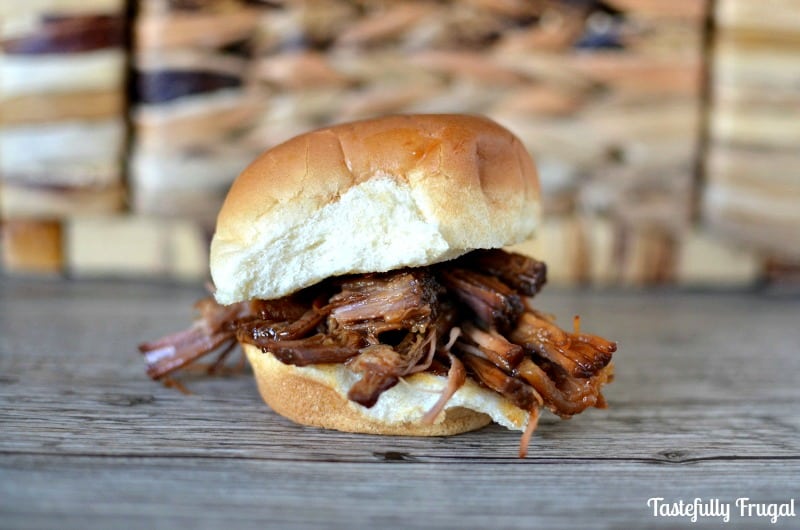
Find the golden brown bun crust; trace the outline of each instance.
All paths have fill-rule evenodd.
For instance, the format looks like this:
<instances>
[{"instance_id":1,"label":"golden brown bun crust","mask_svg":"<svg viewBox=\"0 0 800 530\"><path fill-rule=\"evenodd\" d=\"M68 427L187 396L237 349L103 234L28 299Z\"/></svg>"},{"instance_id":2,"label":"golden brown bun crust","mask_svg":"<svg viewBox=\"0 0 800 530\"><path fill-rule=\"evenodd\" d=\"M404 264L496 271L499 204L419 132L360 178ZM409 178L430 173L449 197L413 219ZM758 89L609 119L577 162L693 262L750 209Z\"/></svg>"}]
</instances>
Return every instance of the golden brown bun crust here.
<instances>
[{"instance_id":1,"label":"golden brown bun crust","mask_svg":"<svg viewBox=\"0 0 800 530\"><path fill-rule=\"evenodd\" d=\"M453 408L448 410L443 421L430 425L418 423L388 423L371 418L359 412L358 406L348 401L342 393L322 383L303 376L292 366L282 364L271 355L261 352L257 347L247 344L241 344L253 369L259 391L265 402L277 413L299 424L348 432L387 435L430 436L447 436L479 429L491 423L491 416L464 408Z\"/></svg>"},{"instance_id":2,"label":"golden brown bun crust","mask_svg":"<svg viewBox=\"0 0 800 530\"><path fill-rule=\"evenodd\" d=\"M399 115L338 125L300 135L261 154L234 182L217 219L217 228L211 247L211 271L221 304L254 298L277 298L334 275L385 271L407 266L422 266L451 259L476 248L497 248L521 242L533 236L540 217L540 190L535 164L521 142L509 131L487 118L465 115Z\"/></svg>"},{"instance_id":3,"label":"golden brown bun crust","mask_svg":"<svg viewBox=\"0 0 800 530\"><path fill-rule=\"evenodd\" d=\"M434 175L446 175L446 185L451 191L459 188L480 189L490 198L497 198L501 203L510 196L521 194L533 196L538 200L539 192L538 178L533 162L521 142L509 131L487 118L468 115L398 115L337 125L313 131L296 137L263 153L244 170L231 188L218 218L218 228L225 228L247 223L270 209L270 205L290 201L299 195L319 194L333 200L350 188L375 177L377 173L385 173L412 186L416 178L426 179ZM448 215L458 216L465 206L444 195L441 204Z\"/></svg>"}]
</instances>

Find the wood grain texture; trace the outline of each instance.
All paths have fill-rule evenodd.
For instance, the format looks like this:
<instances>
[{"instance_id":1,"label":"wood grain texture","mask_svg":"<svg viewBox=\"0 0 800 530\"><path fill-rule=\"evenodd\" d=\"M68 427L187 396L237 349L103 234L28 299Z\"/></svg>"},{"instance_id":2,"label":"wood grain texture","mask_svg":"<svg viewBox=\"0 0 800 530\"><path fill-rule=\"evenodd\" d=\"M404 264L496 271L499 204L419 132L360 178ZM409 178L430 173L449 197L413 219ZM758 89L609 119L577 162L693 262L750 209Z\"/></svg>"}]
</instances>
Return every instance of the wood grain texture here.
<instances>
[{"instance_id":1,"label":"wood grain texture","mask_svg":"<svg viewBox=\"0 0 800 530\"><path fill-rule=\"evenodd\" d=\"M109 528L124 522L125 528L296 528L305 527L376 528L673 528L689 525L688 519L653 518L646 499L655 496L690 502L696 497L781 502L800 498L800 390L797 386L800 298L762 293L563 291L542 293L536 304L565 322L580 312L584 329L618 340L617 379L607 390L609 410L591 410L568 421L544 417L525 461L515 457L520 434L495 426L451 438L372 437L299 427L273 414L260 400L251 375L215 378L189 377L190 397L147 380L135 344L187 325L193 301L204 293L197 288L128 283L36 281L0 279L0 528ZM730 527L794 527L798 518L777 522L733 517ZM694 527L718 526L719 519L701 519Z\"/></svg>"}]
</instances>

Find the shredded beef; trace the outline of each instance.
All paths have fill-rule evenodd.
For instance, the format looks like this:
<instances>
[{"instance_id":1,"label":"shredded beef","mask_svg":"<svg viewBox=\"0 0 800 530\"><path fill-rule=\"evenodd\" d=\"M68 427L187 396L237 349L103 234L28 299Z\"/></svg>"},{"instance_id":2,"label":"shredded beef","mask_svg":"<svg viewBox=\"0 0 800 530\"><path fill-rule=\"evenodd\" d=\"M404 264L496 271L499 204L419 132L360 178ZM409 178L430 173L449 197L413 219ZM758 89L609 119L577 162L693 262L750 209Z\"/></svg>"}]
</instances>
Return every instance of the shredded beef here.
<instances>
[{"instance_id":1,"label":"shredded beef","mask_svg":"<svg viewBox=\"0 0 800 530\"><path fill-rule=\"evenodd\" d=\"M487 331L480 330L476 325L469 323L465 323L462 329L464 334L464 338L462 344L468 341L476 347L479 355L486 358L503 370L510 373L519 363L522 359L524 352L522 347L509 341L495 329L490 329Z\"/></svg>"},{"instance_id":2,"label":"shredded beef","mask_svg":"<svg viewBox=\"0 0 800 530\"><path fill-rule=\"evenodd\" d=\"M424 331L433 317L440 287L427 270L418 269L380 274L366 274L343 281L341 285L341 292L331 297L330 302L331 309L330 318L334 324L349 329L366 333L373 338L384 332L398 330Z\"/></svg>"},{"instance_id":3,"label":"shredded beef","mask_svg":"<svg viewBox=\"0 0 800 530\"><path fill-rule=\"evenodd\" d=\"M261 344L262 351L271 353L281 362L298 366L305 366L313 364L332 363L339 363L344 362L358 354L363 343L358 336L351 336L349 340L341 340L341 336L335 337L319 333L307 338L292 340L278 340Z\"/></svg>"},{"instance_id":4,"label":"shredded beef","mask_svg":"<svg viewBox=\"0 0 800 530\"><path fill-rule=\"evenodd\" d=\"M521 297L508 286L495 277L468 269L455 267L453 268L441 266L440 271L440 277L447 290L458 300L471 309L474 318L483 325L505 331L512 327L524 309Z\"/></svg>"},{"instance_id":5,"label":"shredded beef","mask_svg":"<svg viewBox=\"0 0 800 530\"><path fill-rule=\"evenodd\" d=\"M553 320L530 306L530 297L536 294L547 280L545 263L520 255L498 250L477 250L457 259L434 266L352 276L330 280L278 300L260 300L220 307L211 297L198 302L200 318L191 329L140 345L148 364L148 375L159 380L214 350L224 348L226 354L236 341L252 344L287 364L302 366L325 363L342 363L361 378L349 389L348 399L371 408L384 392L412 373L423 371L448 376L448 384L434 407L424 418L432 422L449 399L468 378L500 394L513 404L531 413L531 422L522 441L525 446L542 406L565 418L592 406L605 407L601 387L612 379L611 358L617 344L600 337L579 332L577 317L573 333L558 327Z\"/></svg>"},{"instance_id":6,"label":"shredded beef","mask_svg":"<svg viewBox=\"0 0 800 530\"><path fill-rule=\"evenodd\" d=\"M463 353L462 358L466 366L477 378L480 382L503 396L519 408L529 411L541 401L535 389L518 378L508 375L491 362L485 359L470 353Z\"/></svg>"},{"instance_id":7,"label":"shredded beef","mask_svg":"<svg viewBox=\"0 0 800 530\"><path fill-rule=\"evenodd\" d=\"M560 328L553 322L544 316L535 312L529 311L522 315L517 326L510 336L511 340L522 346L530 353L535 353L561 367L574 377L583 378L588 378L595 374L610 362L612 354L616 349L616 344L596 336L570 333Z\"/></svg>"},{"instance_id":8,"label":"shredded beef","mask_svg":"<svg viewBox=\"0 0 800 530\"><path fill-rule=\"evenodd\" d=\"M526 296L533 296L538 293L546 282L546 275L547 271L546 264L530 257L497 249L478 250L471 253L466 256L467 261L475 268L486 272L497 277L510 287L520 294Z\"/></svg>"}]
</instances>

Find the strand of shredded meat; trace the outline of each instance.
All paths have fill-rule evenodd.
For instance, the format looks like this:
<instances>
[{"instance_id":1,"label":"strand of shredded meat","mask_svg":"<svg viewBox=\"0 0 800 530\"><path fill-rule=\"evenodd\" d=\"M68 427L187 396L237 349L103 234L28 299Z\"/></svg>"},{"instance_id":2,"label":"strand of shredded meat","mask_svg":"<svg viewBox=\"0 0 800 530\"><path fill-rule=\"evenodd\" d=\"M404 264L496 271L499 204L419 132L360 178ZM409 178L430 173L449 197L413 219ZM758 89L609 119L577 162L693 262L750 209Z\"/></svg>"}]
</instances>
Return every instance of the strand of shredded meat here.
<instances>
[{"instance_id":1,"label":"strand of shredded meat","mask_svg":"<svg viewBox=\"0 0 800 530\"><path fill-rule=\"evenodd\" d=\"M427 267L334 278L284 298L267 301L258 300L220 307L210 297L197 303L200 316L190 329L139 346L146 359L149 376L164 381L174 372L194 363L205 354L222 349L225 355L237 341L254 345L285 363L300 366L324 363L341 363L361 377L348 393L348 398L368 408L374 405L383 393L405 377L423 370L447 376L447 384L435 406L424 417L431 423L468 378L501 395L516 406L530 412L530 422L521 441L520 456L524 456L542 406L565 419L590 407L606 407L600 388L613 379L611 360L617 344L600 337L580 332L576 316L573 333L557 326L552 318L531 307L531 299L546 283L546 265L532 258L499 250L478 250L446 263Z\"/></svg>"}]
</instances>

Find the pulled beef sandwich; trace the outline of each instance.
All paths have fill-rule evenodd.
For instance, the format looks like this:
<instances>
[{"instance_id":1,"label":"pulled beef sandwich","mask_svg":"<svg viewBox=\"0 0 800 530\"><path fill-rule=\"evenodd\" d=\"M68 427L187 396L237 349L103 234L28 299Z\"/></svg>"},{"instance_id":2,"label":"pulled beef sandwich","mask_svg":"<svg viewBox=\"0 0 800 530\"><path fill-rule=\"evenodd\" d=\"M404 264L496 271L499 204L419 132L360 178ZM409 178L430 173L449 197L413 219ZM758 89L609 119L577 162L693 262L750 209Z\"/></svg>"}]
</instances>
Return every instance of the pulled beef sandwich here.
<instances>
[{"instance_id":1,"label":"pulled beef sandwich","mask_svg":"<svg viewBox=\"0 0 800 530\"><path fill-rule=\"evenodd\" d=\"M209 258L215 295L198 303L200 317L190 329L141 346L151 377L162 380L206 354L219 349L223 358L238 341L252 366L261 395L274 411L300 424L352 432L399 435L450 435L477 429L493 421L524 432L519 453L523 456L542 407L566 419L588 407L605 407L600 390L612 377L611 356L616 344L594 335L561 329L531 302L546 280L545 263L500 249L532 237L540 215L540 193L535 165L517 137L486 118L455 115L391 116L335 126L304 134L263 153L235 181L220 212Z\"/></svg>"}]
</instances>

